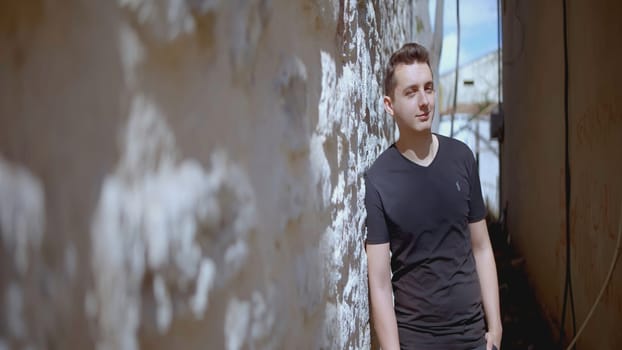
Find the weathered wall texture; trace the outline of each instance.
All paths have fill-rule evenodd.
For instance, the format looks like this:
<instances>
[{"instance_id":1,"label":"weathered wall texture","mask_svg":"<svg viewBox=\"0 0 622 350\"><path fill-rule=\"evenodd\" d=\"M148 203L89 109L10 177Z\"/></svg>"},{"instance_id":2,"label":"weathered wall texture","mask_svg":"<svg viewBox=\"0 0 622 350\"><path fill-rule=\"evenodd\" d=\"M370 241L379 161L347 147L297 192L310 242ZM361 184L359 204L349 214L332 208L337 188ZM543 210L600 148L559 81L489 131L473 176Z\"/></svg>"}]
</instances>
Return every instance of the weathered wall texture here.
<instances>
[{"instance_id":1,"label":"weathered wall texture","mask_svg":"<svg viewBox=\"0 0 622 350\"><path fill-rule=\"evenodd\" d=\"M395 129L382 110L380 76L388 54L410 37L411 11L404 1L271 0L176 0L58 1L30 0L0 4L0 306L0 349L185 349L368 348L370 343L363 237L362 172L391 139Z\"/></svg>"},{"instance_id":2,"label":"weathered wall texture","mask_svg":"<svg viewBox=\"0 0 622 350\"><path fill-rule=\"evenodd\" d=\"M622 147L622 89L618 88L622 77L619 60L622 48L618 43L622 28L618 15L622 9L620 2L610 1L594 2L581 0L568 2L569 112L569 146L571 177L570 214L571 242L565 242L564 97L562 2L506 1L503 11L504 33L504 52L505 142L503 146L503 197L508 206L509 232L514 242L526 259L526 268L536 294L554 329L559 330L563 302L566 244L571 244L572 278L578 327L585 318L606 276L615 247L620 218L622 195L620 151ZM578 345L580 349L622 349L622 269L619 263L603 298ZM566 334L573 334L569 310L566 320Z\"/></svg>"}]
</instances>

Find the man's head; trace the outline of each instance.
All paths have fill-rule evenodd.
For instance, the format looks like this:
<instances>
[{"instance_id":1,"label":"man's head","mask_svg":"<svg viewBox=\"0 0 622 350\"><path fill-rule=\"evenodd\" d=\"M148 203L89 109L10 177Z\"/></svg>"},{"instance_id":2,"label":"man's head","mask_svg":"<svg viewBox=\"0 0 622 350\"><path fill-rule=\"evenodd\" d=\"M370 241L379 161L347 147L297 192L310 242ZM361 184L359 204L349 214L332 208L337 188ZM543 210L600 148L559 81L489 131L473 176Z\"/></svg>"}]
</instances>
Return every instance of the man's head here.
<instances>
[{"instance_id":1,"label":"man's head","mask_svg":"<svg viewBox=\"0 0 622 350\"><path fill-rule=\"evenodd\" d=\"M408 43L392 54L387 67L384 82L385 95L384 100L385 108L395 119L401 132L406 131L406 128L416 131L430 130L434 109L434 86L431 68L429 62L429 54L425 47L415 43Z\"/></svg>"}]
</instances>

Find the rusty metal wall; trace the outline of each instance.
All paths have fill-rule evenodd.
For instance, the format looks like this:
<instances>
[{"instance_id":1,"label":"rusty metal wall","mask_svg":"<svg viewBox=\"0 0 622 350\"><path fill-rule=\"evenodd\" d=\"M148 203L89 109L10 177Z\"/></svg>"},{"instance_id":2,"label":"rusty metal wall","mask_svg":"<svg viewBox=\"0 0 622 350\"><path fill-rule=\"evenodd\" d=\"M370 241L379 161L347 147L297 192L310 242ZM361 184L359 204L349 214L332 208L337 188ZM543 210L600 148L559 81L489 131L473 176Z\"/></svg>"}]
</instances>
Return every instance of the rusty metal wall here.
<instances>
[{"instance_id":1,"label":"rusty metal wall","mask_svg":"<svg viewBox=\"0 0 622 350\"><path fill-rule=\"evenodd\" d=\"M505 141L503 145L503 175L502 203L507 206L507 222L512 242L526 259L525 267L537 298L554 331L558 335L561 321L567 244L571 247L571 266L577 327L582 323L594 301L607 273L614 251L620 219L622 196L622 91L619 87L622 75L619 59L622 53L622 46L618 44L622 26L618 18L622 5L614 1L568 1L568 60L569 156L571 177L570 220L571 241L566 243L565 200L565 170L563 22L562 2L513 1L503 1L503 66L505 121ZM618 266L602 300L577 346L584 349L617 349L622 347L622 334L619 330L622 319L622 268ZM571 339L572 329L571 315L569 309L565 320L567 340Z\"/></svg>"}]
</instances>

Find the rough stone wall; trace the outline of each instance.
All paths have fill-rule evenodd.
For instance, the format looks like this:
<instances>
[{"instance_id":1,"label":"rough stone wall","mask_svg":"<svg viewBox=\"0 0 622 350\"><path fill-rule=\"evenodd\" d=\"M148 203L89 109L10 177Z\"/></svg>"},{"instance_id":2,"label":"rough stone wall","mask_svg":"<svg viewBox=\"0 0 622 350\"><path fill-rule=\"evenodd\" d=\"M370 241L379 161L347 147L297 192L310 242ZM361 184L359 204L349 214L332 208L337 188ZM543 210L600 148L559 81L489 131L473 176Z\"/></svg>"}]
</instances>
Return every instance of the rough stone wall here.
<instances>
[{"instance_id":1,"label":"rough stone wall","mask_svg":"<svg viewBox=\"0 0 622 350\"><path fill-rule=\"evenodd\" d=\"M614 1L593 2L584 0L567 1L568 7L568 139L570 170L570 242L566 240L565 201L565 170L563 16L562 2L527 2L514 0L507 2L503 8L504 35L503 39L504 79L505 139L503 146L503 202L507 204L507 220L512 241L526 260L525 266L536 295L555 332L559 333L563 305L566 262L566 246L570 244L572 280L577 329L585 319L598 294L608 272L621 222L622 191L620 153L622 146L622 91L618 86L622 76L618 58L622 53L621 45L613 45L622 31L622 24L618 19L622 4ZM622 269L619 259L616 269L600 303L577 344L580 349L622 349L622 334L619 330L622 319ZM570 342L573 332L571 311L568 303L565 325L566 340Z\"/></svg>"},{"instance_id":2,"label":"rough stone wall","mask_svg":"<svg viewBox=\"0 0 622 350\"><path fill-rule=\"evenodd\" d=\"M395 129L382 110L380 78L387 55L410 37L410 6L404 1L270 0L171 0L63 1L30 0L0 3L0 283L0 349L184 349L369 348L370 340L363 225L364 218L362 172L391 140Z\"/></svg>"}]
</instances>

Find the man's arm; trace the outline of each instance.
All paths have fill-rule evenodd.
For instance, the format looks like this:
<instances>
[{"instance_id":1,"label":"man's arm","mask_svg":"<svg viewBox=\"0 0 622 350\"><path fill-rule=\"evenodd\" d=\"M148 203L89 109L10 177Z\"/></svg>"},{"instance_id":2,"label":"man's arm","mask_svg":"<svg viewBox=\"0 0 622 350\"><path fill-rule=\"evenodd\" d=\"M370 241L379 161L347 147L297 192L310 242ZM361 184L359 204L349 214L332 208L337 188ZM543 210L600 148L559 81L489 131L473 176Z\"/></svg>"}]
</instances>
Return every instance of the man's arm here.
<instances>
[{"instance_id":1,"label":"man's arm","mask_svg":"<svg viewBox=\"0 0 622 350\"><path fill-rule=\"evenodd\" d=\"M493 251L491 245L485 219L477 222L469 224L473 251L476 263L476 267L479 278L485 315L488 326L488 332L486 333L487 345L487 349L491 350L493 344L500 350L500 346L502 333L502 328L500 312L497 274Z\"/></svg>"},{"instance_id":2,"label":"man's arm","mask_svg":"<svg viewBox=\"0 0 622 350\"><path fill-rule=\"evenodd\" d=\"M397 326L393 303L390 262L389 243L382 244L367 244L366 248L368 267L368 274L371 304L371 310L376 332L382 349L385 350L400 350Z\"/></svg>"}]
</instances>

